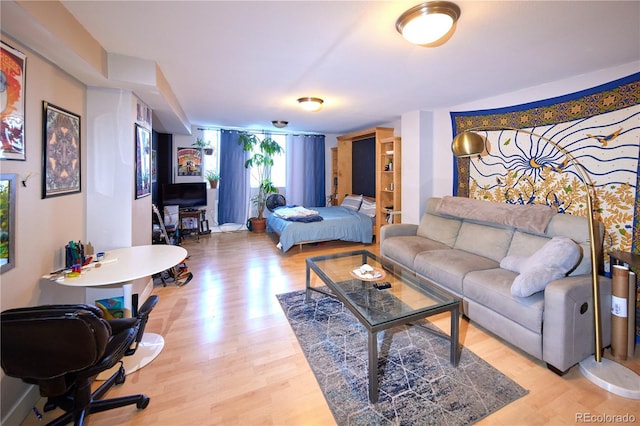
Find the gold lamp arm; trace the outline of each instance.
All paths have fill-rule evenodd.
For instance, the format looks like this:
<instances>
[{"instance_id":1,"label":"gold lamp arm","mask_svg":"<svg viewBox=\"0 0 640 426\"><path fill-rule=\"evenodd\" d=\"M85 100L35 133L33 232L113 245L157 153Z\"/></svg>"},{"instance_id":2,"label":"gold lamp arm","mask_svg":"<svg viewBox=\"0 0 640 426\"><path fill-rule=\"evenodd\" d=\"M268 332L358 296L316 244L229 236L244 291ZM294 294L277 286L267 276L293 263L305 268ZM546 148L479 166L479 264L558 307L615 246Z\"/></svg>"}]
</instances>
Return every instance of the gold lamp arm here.
<instances>
[{"instance_id":1,"label":"gold lamp arm","mask_svg":"<svg viewBox=\"0 0 640 426\"><path fill-rule=\"evenodd\" d=\"M600 311L600 298L597 256L595 244L595 233L594 229L592 197L593 183L583 166L570 152L550 139L538 134L526 130L509 127L477 127L466 130L455 137L451 147L453 154L457 157L467 157L480 154L486 149L485 140L474 131L492 131L509 130L526 134L536 137L547 142L563 154L573 164L584 187L586 195L586 200L588 215L589 236L591 264L591 275L593 299L594 321L594 330L595 362L601 362L602 356L602 331Z\"/></svg>"}]
</instances>

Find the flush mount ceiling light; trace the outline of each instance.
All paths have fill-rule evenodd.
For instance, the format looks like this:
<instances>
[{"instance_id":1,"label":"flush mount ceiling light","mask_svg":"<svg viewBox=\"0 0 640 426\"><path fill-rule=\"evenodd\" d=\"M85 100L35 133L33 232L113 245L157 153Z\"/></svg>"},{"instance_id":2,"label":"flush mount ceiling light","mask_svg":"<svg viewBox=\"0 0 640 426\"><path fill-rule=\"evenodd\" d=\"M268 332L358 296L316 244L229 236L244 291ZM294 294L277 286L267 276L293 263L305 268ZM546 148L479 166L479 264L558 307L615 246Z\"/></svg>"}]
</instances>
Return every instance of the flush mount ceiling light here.
<instances>
[{"instance_id":1,"label":"flush mount ceiling light","mask_svg":"<svg viewBox=\"0 0 640 426\"><path fill-rule=\"evenodd\" d=\"M320 110L324 101L322 99L315 97L302 97L297 100L303 109L313 112Z\"/></svg>"},{"instance_id":2,"label":"flush mount ceiling light","mask_svg":"<svg viewBox=\"0 0 640 426\"><path fill-rule=\"evenodd\" d=\"M414 6L402 14L396 22L396 28L400 34L411 43L422 45L429 45L437 42L452 32L455 24L460 15L460 9L456 4L445 1L430 1Z\"/></svg>"},{"instance_id":3,"label":"flush mount ceiling light","mask_svg":"<svg viewBox=\"0 0 640 426\"><path fill-rule=\"evenodd\" d=\"M273 126L277 128L283 128L287 126L288 125L288 121L280 120L273 120L272 123Z\"/></svg>"}]
</instances>

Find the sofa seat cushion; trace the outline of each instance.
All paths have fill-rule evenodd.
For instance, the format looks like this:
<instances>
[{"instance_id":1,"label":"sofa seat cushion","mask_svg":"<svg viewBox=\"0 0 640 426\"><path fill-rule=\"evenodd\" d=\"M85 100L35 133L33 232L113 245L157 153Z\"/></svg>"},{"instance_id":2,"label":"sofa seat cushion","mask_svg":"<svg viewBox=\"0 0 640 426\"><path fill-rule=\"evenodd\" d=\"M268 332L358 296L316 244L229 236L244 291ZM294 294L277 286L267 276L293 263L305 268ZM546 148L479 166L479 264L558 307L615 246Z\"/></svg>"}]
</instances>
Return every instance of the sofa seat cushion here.
<instances>
[{"instance_id":1,"label":"sofa seat cushion","mask_svg":"<svg viewBox=\"0 0 640 426\"><path fill-rule=\"evenodd\" d=\"M472 300L500 314L538 334L542 333L542 326L544 307L544 291L525 298L511 296L511 287L517 273L504 269L498 268L495 269L474 271L467 274L463 282L465 298Z\"/></svg>"},{"instance_id":2,"label":"sofa seat cushion","mask_svg":"<svg viewBox=\"0 0 640 426\"><path fill-rule=\"evenodd\" d=\"M425 251L441 249L450 249L447 245L427 238L416 236L399 236L386 239L382 242L384 246L383 250L386 256L391 259L410 269L413 268L415 257L420 253Z\"/></svg>"},{"instance_id":3,"label":"sofa seat cushion","mask_svg":"<svg viewBox=\"0 0 640 426\"><path fill-rule=\"evenodd\" d=\"M499 264L495 261L478 255L460 250L452 249L446 250L435 250L425 251L416 255L413 267L414 271L418 274L432 280L441 285L450 289L459 294L463 294L463 280L466 274L472 271L497 268Z\"/></svg>"}]
</instances>

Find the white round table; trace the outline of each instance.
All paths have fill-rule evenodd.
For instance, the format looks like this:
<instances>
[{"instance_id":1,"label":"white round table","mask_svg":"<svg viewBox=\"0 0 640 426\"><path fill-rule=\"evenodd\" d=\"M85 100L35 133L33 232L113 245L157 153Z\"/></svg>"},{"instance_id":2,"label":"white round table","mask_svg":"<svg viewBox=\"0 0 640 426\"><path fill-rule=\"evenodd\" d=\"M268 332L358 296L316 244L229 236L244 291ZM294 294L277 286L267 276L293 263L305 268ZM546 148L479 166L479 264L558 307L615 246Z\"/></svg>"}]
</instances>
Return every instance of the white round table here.
<instances>
[{"instance_id":1,"label":"white round table","mask_svg":"<svg viewBox=\"0 0 640 426\"><path fill-rule=\"evenodd\" d=\"M110 289L114 287L121 288L124 298L125 312L132 313L132 282L137 279L144 278L171 268L182 262L187 256L187 251L182 247L170 245L145 245L116 249L105 252L105 257L103 261L94 263L83 269L79 277L64 278L55 280L59 284L72 287L87 287L86 299L87 303L94 304L96 294L105 294L92 292L93 289L100 291L99 287ZM164 345L163 337L154 333L145 333L134 354L123 358L124 367L127 374L131 373L145 366L158 356ZM113 368L98 375L97 380L106 380L120 365Z\"/></svg>"}]
</instances>

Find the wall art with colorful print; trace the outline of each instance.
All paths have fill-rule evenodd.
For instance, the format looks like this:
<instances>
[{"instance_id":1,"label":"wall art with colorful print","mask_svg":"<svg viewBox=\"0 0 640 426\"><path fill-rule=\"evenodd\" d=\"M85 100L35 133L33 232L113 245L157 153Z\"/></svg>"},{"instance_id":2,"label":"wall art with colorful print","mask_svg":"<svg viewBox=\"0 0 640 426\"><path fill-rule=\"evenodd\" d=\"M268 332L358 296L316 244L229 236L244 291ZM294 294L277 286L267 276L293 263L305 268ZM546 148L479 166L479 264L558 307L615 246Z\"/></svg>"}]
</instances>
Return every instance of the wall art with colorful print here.
<instances>
[{"instance_id":1,"label":"wall art with colorful print","mask_svg":"<svg viewBox=\"0 0 640 426\"><path fill-rule=\"evenodd\" d=\"M640 149L640 72L627 77L590 89L560 97L528 104L492 110L451 113L455 134L468 130L487 128L496 130L476 130L485 139L487 150L477 157L456 159L454 195L517 204L542 204L554 207L561 213L585 216L589 214L585 202L585 186L577 170L564 154L543 139L549 139L570 153L583 168L594 187L593 218L604 225L603 260L606 272L609 268L607 252L617 250L640 253L639 165ZM539 137L505 128L522 129L544 137Z\"/></svg>"},{"instance_id":2,"label":"wall art with colorful print","mask_svg":"<svg viewBox=\"0 0 640 426\"><path fill-rule=\"evenodd\" d=\"M42 198L64 195L81 192L81 157L80 116L44 101L43 106L43 168L42 177L43 181L42 192Z\"/></svg>"},{"instance_id":3,"label":"wall art with colorful print","mask_svg":"<svg viewBox=\"0 0 640 426\"><path fill-rule=\"evenodd\" d=\"M0 139L2 146L0 153L0 160L26 160L25 137L25 88L26 56L21 52L0 41Z\"/></svg>"}]
</instances>

